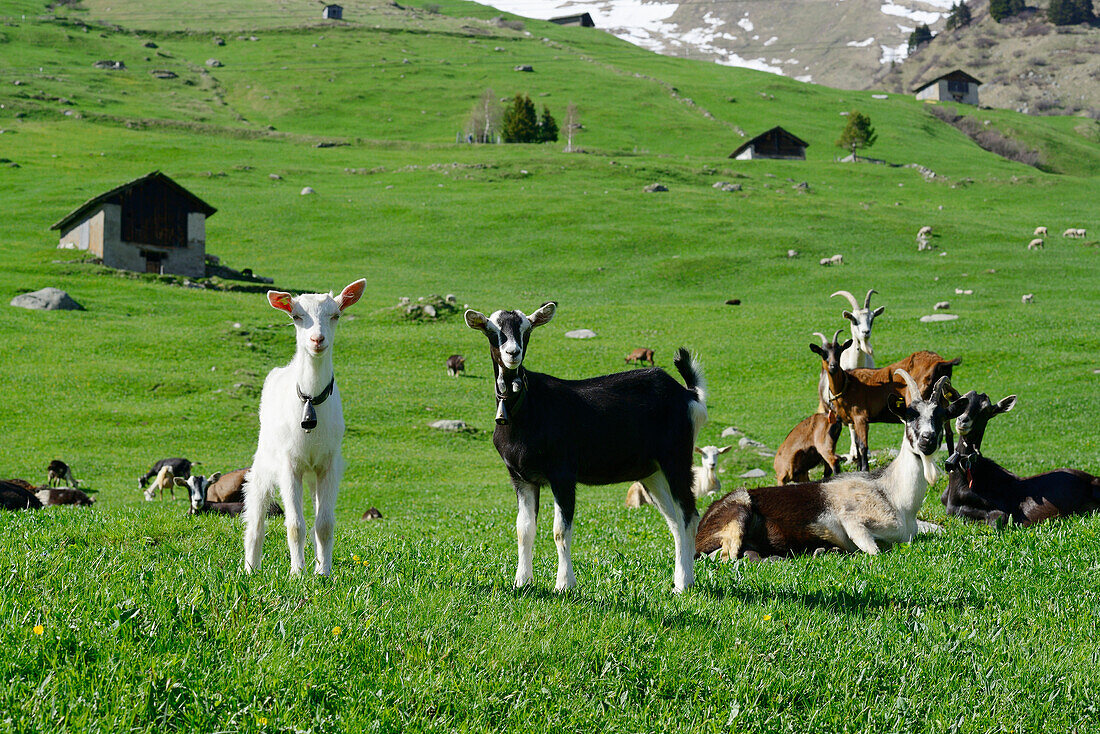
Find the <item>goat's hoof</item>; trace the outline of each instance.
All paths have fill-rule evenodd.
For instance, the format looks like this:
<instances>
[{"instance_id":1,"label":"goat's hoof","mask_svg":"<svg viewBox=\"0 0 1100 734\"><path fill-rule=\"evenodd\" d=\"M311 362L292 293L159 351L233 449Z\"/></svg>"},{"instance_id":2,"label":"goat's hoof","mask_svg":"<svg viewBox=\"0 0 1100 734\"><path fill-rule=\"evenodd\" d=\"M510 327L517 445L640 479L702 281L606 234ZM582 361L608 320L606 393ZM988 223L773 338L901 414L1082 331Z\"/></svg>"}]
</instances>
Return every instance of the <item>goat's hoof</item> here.
<instances>
[{"instance_id":1,"label":"goat's hoof","mask_svg":"<svg viewBox=\"0 0 1100 734\"><path fill-rule=\"evenodd\" d=\"M741 557L747 562L758 562L762 561L761 556L756 551L750 550L745 550Z\"/></svg>"},{"instance_id":2,"label":"goat's hoof","mask_svg":"<svg viewBox=\"0 0 1100 734\"><path fill-rule=\"evenodd\" d=\"M995 528L999 531L1004 530L1008 523L1009 518L1004 512L998 511L994 511L989 514L987 518L987 524Z\"/></svg>"}]
</instances>

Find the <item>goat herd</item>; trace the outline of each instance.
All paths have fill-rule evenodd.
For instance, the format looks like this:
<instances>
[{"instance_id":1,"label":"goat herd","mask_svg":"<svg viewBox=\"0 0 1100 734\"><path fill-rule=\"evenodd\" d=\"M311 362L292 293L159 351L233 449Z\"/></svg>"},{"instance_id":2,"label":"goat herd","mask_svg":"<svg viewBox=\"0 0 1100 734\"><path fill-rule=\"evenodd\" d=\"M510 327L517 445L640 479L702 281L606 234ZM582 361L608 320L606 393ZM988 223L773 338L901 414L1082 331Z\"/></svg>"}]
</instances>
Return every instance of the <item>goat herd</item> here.
<instances>
[{"instance_id":1,"label":"goat herd","mask_svg":"<svg viewBox=\"0 0 1100 734\"><path fill-rule=\"evenodd\" d=\"M518 587L533 580L533 548L541 488L549 486L554 500L554 536L558 557L556 590L575 586L571 549L576 484L599 485L632 482L627 504L653 503L667 521L675 543L674 589L681 591L694 582L694 559L701 555L728 559L824 552L831 549L876 554L880 548L941 529L915 517L939 472L932 457L947 435L949 483L941 498L950 515L998 524L1026 524L1100 508L1100 477L1066 468L1022 480L980 453L981 444L989 419L1014 407L1015 395L995 403L975 390L960 396L949 380L958 363L930 351L916 351L901 361L875 369L871 339L872 322L884 309L870 307L871 289L861 307L851 292L836 291L850 301L850 338L839 342L840 329L809 348L821 358L817 413L798 423L774 457L778 486L735 490L713 502L699 518L695 499L717 490L716 457L729 448L694 446L707 416L705 379L693 355L679 348L673 362L685 385L655 366L581 380L566 380L528 370L523 365L532 330L551 321L557 305L550 301L528 316L521 311L465 312L465 324L487 336L494 375L496 410L493 443L504 462L517 495ZM245 570L260 569L266 515L284 513L292 574L304 570L306 533L302 501L304 483L311 484L316 515L311 535L317 574L331 573L335 502L343 470L341 450L344 422L333 366L333 343L340 314L362 297L366 281L358 279L338 295L267 292L269 305L287 313L295 326L296 350L291 362L268 373L261 396L259 441L251 468L207 477L192 475L186 459L162 459L139 481L149 499L178 485L190 490L192 512L243 513L245 524ZM9 508L93 502L77 489L70 469L59 461L50 464L48 483L68 482L73 489L37 488L20 480L0 481L0 504ZM875 422L903 423L901 448L888 467L869 473L868 424ZM852 431L849 458L859 471L841 473L835 445L844 424ZM627 361L653 363L652 350L636 350ZM809 470L824 463L822 481L809 481ZM703 455L703 468L693 467L692 449ZM953 417L960 438L956 448L949 422ZM271 501L277 489L286 513ZM447 361L452 374L465 366Z\"/></svg>"}]
</instances>

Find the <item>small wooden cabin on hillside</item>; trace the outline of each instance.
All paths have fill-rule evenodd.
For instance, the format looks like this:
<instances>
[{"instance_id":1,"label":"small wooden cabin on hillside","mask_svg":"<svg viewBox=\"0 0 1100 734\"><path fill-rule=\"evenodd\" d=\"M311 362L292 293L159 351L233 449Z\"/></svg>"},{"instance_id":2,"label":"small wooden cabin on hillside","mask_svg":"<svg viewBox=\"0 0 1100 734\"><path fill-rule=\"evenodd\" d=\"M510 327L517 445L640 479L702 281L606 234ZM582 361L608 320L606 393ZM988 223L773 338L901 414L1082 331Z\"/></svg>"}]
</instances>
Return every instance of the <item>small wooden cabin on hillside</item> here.
<instances>
[{"instance_id":1,"label":"small wooden cabin on hillside","mask_svg":"<svg viewBox=\"0 0 1100 734\"><path fill-rule=\"evenodd\" d=\"M586 12L585 13L558 17L549 19L550 22L560 25L567 26L596 27L590 14Z\"/></svg>"},{"instance_id":2,"label":"small wooden cabin on hillside","mask_svg":"<svg viewBox=\"0 0 1100 734\"><path fill-rule=\"evenodd\" d=\"M322 17L326 19L342 19L343 6L334 4L324 6Z\"/></svg>"},{"instance_id":3,"label":"small wooden cabin on hillside","mask_svg":"<svg viewBox=\"0 0 1100 734\"><path fill-rule=\"evenodd\" d=\"M50 228L61 232L59 248L84 250L97 256L109 267L140 272L177 274L192 277L203 277L205 273L205 220L217 211L162 173L156 171L90 199Z\"/></svg>"},{"instance_id":4,"label":"small wooden cabin on hillside","mask_svg":"<svg viewBox=\"0 0 1100 734\"><path fill-rule=\"evenodd\" d=\"M957 69L913 89L917 100L951 101L975 105L979 104L978 90L982 82L961 70Z\"/></svg>"},{"instance_id":5,"label":"small wooden cabin on hillside","mask_svg":"<svg viewBox=\"0 0 1100 734\"><path fill-rule=\"evenodd\" d=\"M777 126L749 140L736 149L729 157L741 160L747 160L763 158L770 159L799 160L805 160L805 151L809 144L779 126Z\"/></svg>"}]
</instances>

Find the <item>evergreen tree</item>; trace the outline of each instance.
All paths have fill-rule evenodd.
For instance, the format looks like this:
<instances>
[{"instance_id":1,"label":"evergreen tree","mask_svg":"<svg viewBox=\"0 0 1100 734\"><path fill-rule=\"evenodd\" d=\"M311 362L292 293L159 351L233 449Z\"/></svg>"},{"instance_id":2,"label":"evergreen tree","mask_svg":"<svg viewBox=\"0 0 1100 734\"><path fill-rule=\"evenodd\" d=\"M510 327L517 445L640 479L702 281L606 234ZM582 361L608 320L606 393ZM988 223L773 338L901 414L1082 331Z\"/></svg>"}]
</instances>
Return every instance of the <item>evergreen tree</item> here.
<instances>
[{"instance_id":1,"label":"evergreen tree","mask_svg":"<svg viewBox=\"0 0 1100 734\"><path fill-rule=\"evenodd\" d=\"M837 146L850 151L855 161L857 150L872 147L878 138L872 125L869 117L858 111L852 110L848 116L848 122L836 144Z\"/></svg>"},{"instance_id":2,"label":"evergreen tree","mask_svg":"<svg viewBox=\"0 0 1100 734\"><path fill-rule=\"evenodd\" d=\"M995 21L1000 22L1006 18L1017 15L1025 9L1025 4L1024 0L990 0L990 4L989 11L990 15Z\"/></svg>"},{"instance_id":3,"label":"evergreen tree","mask_svg":"<svg viewBox=\"0 0 1100 734\"><path fill-rule=\"evenodd\" d=\"M910 35L908 41L908 51L910 54L920 46L931 41L933 36L927 24L922 24L915 29Z\"/></svg>"},{"instance_id":4,"label":"evergreen tree","mask_svg":"<svg viewBox=\"0 0 1100 734\"><path fill-rule=\"evenodd\" d=\"M559 126L552 116L547 106L545 104L543 110L538 126L538 142L542 143L549 142L554 142L558 140Z\"/></svg>"},{"instance_id":5,"label":"evergreen tree","mask_svg":"<svg viewBox=\"0 0 1100 734\"><path fill-rule=\"evenodd\" d=\"M969 25L972 19L971 12L965 1L965 0L953 5L945 25L945 30L955 30Z\"/></svg>"},{"instance_id":6,"label":"evergreen tree","mask_svg":"<svg viewBox=\"0 0 1100 734\"><path fill-rule=\"evenodd\" d=\"M523 95L517 93L510 106L505 110L503 119L502 138L505 143L529 143L538 141L538 119L536 109L529 96Z\"/></svg>"},{"instance_id":7,"label":"evergreen tree","mask_svg":"<svg viewBox=\"0 0 1100 734\"><path fill-rule=\"evenodd\" d=\"M1047 10L1048 20L1056 25L1072 25L1093 22L1096 18L1092 6L1092 0L1052 0Z\"/></svg>"}]
</instances>

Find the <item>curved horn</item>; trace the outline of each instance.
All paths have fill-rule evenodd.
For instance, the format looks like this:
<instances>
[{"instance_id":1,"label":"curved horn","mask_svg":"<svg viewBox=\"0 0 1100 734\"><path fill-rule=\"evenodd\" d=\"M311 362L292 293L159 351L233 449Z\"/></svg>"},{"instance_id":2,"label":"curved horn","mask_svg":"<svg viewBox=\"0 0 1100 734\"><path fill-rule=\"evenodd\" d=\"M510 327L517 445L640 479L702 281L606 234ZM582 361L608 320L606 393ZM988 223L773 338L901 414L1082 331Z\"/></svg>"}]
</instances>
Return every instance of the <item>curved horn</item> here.
<instances>
[{"instance_id":1,"label":"curved horn","mask_svg":"<svg viewBox=\"0 0 1100 734\"><path fill-rule=\"evenodd\" d=\"M828 345L827 338L825 335L819 332L813 332L813 336L814 335L818 336L821 340L821 344L823 348Z\"/></svg>"},{"instance_id":2,"label":"curved horn","mask_svg":"<svg viewBox=\"0 0 1100 734\"><path fill-rule=\"evenodd\" d=\"M832 341L833 344L838 344L838 337L841 332L844 329L837 329L835 333L834 334Z\"/></svg>"},{"instance_id":3,"label":"curved horn","mask_svg":"<svg viewBox=\"0 0 1100 734\"><path fill-rule=\"evenodd\" d=\"M864 309L869 309L870 307L871 295L877 293L877 291L871 288L867 293L865 300Z\"/></svg>"},{"instance_id":4,"label":"curved horn","mask_svg":"<svg viewBox=\"0 0 1100 734\"><path fill-rule=\"evenodd\" d=\"M944 398L944 393L947 388L950 388L950 380L948 376L944 375L939 378L935 384L930 400L932 403L940 403Z\"/></svg>"},{"instance_id":5,"label":"curved horn","mask_svg":"<svg viewBox=\"0 0 1100 734\"><path fill-rule=\"evenodd\" d=\"M830 297L834 297L838 295L841 295L847 298L851 304L853 310L859 310L859 306L857 301L853 294L845 290L840 290L833 293Z\"/></svg>"},{"instance_id":6,"label":"curved horn","mask_svg":"<svg viewBox=\"0 0 1100 734\"><path fill-rule=\"evenodd\" d=\"M895 369L895 374L901 376L907 384L909 393L909 401L912 402L919 400L921 397L920 390L917 384L911 375L903 369Z\"/></svg>"}]
</instances>

